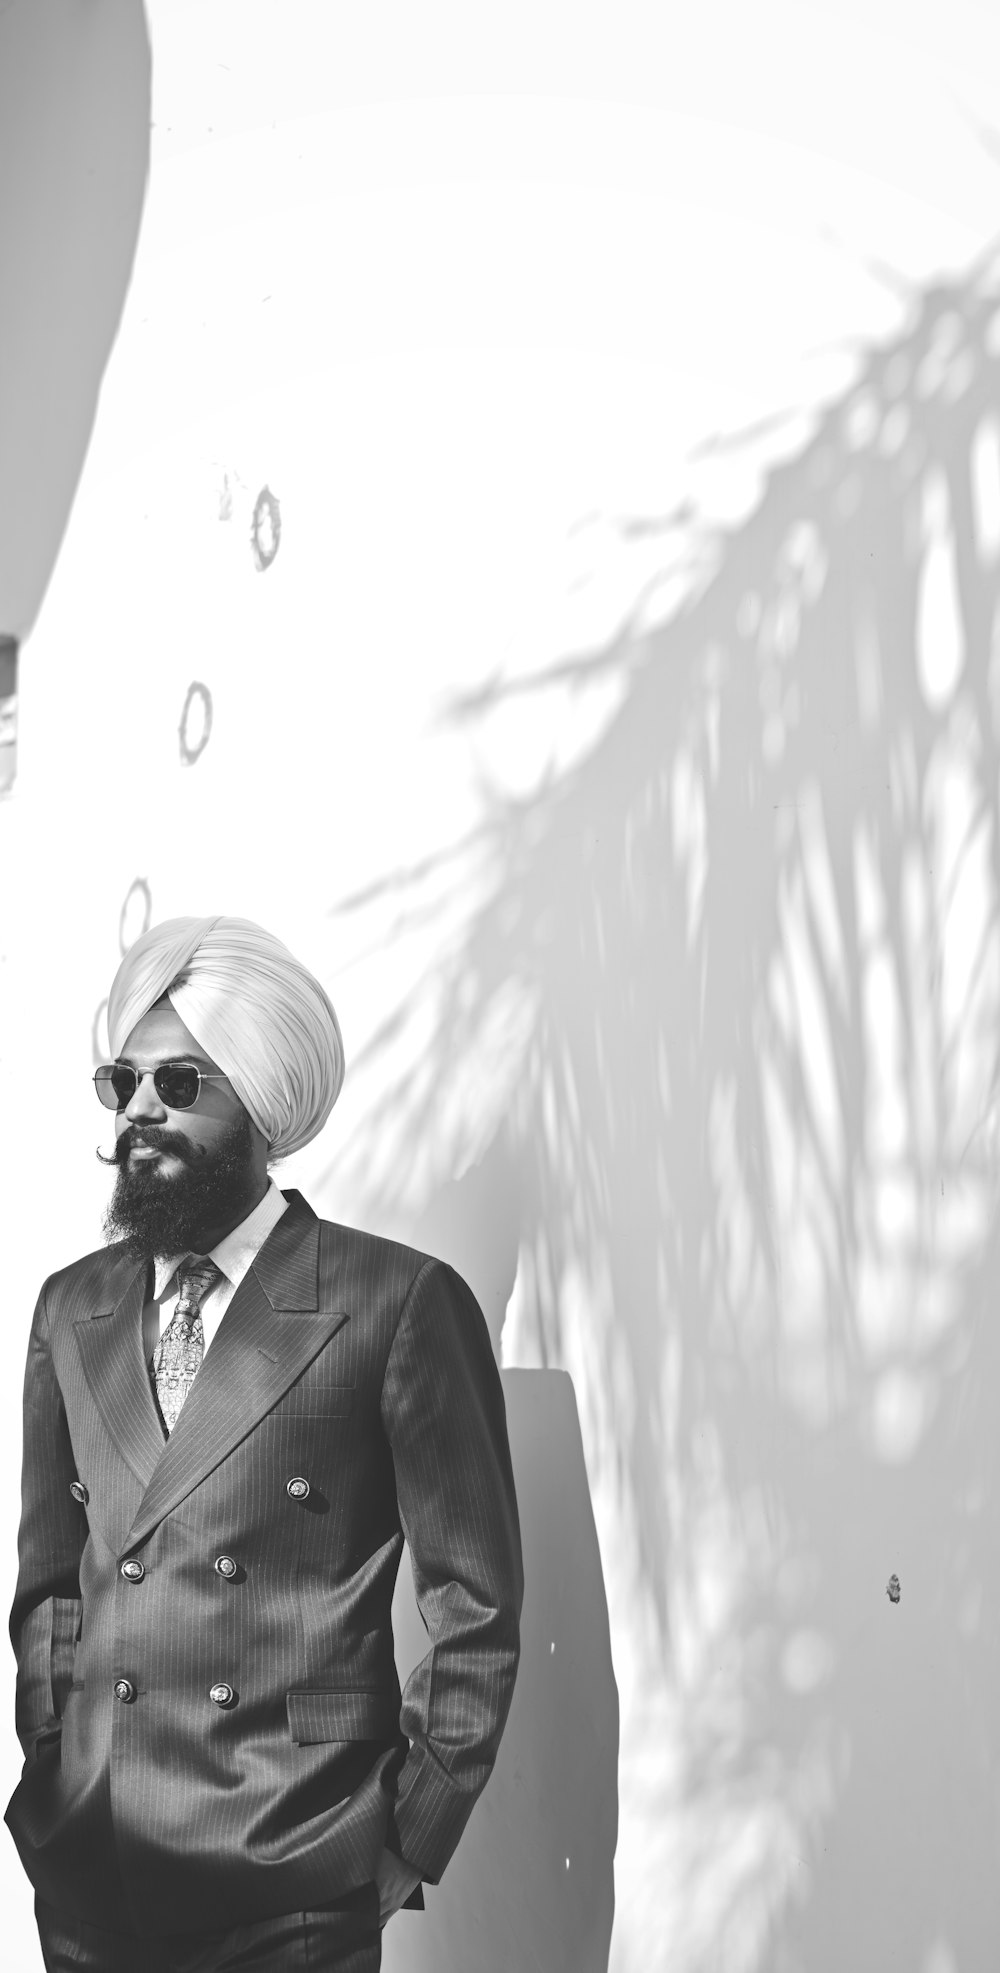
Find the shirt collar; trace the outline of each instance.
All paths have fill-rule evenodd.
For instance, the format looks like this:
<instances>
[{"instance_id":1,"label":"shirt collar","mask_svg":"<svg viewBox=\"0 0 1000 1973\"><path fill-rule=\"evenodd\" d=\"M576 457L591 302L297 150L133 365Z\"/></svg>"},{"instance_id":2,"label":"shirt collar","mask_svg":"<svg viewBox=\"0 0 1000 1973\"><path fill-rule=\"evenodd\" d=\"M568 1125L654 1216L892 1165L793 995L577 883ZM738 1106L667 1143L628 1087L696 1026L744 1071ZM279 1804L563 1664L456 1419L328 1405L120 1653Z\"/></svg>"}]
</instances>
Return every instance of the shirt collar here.
<instances>
[{"instance_id":1,"label":"shirt collar","mask_svg":"<svg viewBox=\"0 0 1000 1973\"><path fill-rule=\"evenodd\" d=\"M238 1287L251 1266L256 1255L287 1208L288 1203L272 1177L265 1195L249 1215L211 1250L210 1257L234 1287ZM161 1302L179 1267L188 1256L184 1253L155 1258L154 1299Z\"/></svg>"}]
</instances>

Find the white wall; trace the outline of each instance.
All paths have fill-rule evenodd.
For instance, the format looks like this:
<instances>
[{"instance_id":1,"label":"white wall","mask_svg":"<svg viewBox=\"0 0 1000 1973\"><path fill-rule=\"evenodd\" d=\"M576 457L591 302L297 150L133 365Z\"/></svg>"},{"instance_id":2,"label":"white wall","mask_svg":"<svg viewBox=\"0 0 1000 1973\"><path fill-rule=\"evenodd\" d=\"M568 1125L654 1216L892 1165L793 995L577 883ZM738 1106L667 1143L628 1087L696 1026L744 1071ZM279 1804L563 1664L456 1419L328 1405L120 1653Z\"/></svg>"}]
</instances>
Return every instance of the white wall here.
<instances>
[{"instance_id":1,"label":"white wall","mask_svg":"<svg viewBox=\"0 0 1000 1973\"><path fill-rule=\"evenodd\" d=\"M987 10L787 6L530 10L370 7L349 20L315 0L154 0L152 169L134 273L71 523L22 664L19 783L0 813L4 957L4 1190L22 1233L7 1263L18 1355L42 1274L99 1240L101 1118L87 1083L101 999L141 912L243 911L274 928L323 975L342 1015L349 1079L326 1136L287 1173L324 1212L438 1243L503 1310L506 1367L571 1371L603 1564L621 1716L613 1973L877 1973L987 1968L997 1948L993 1382L997 727L991 666L1000 476L989 412L999 343L968 270L995 223L997 168L975 131L999 51ZM249 508L265 481L282 502L279 555L259 574L248 550ZM212 693L212 735L195 764L181 761L177 724L193 679ZM17 1403L7 1389L7 1558L15 1529ZM925 296L954 283L957 326L933 339ZM26 1928L30 1909L11 1854L3 1889ZM781 413L737 449L703 443ZM46 1061L40 1096L26 1102L26 1063Z\"/></svg>"}]
</instances>

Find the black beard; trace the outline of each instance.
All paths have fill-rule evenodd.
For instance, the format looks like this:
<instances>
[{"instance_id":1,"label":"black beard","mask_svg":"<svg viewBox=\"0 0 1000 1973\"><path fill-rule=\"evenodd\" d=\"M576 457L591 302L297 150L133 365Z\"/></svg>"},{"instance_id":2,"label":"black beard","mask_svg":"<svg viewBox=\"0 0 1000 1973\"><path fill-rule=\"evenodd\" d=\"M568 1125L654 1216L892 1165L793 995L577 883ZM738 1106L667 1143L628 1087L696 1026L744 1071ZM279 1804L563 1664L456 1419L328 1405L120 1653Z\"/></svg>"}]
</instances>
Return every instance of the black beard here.
<instances>
[{"instance_id":1,"label":"black beard","mask_svg":"<svg viewBox=\"0 0 1000 1973\"><path fill-rule=\"evenodd\" d=\"M167 1129L128 1127L117 1140L112 1159L97 1153L102 1162L117 1166L115 1189L102 1220L107 1241L122 1243L126 1258L138 1260L190 1251L203 1253L203 1235L216 1227L235 1225L245 1216L253 1185L253 1142L248 1115L243 1110L212 1150L196 1151L188 1139ZM176 1155L185 1168L166 1178L155 1163L129 1166L129 1154L134 1144L150 1144Z\"/></svg>"}]
</instances>

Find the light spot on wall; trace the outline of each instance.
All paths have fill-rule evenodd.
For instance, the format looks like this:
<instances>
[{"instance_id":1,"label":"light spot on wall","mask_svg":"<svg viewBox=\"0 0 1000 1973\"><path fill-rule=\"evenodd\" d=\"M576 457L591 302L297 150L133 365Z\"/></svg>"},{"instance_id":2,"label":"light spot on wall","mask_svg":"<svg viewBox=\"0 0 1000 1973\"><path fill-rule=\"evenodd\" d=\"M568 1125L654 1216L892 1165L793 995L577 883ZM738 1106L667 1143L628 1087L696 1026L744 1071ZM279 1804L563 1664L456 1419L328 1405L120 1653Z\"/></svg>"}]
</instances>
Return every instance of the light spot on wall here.
<instances>
[{"instance_id":1,"label":"light spot on wall","mask_svg":"<svg viewBox=\"0 0 1000 1973\"><path fill-rule=\"evenodd\" d=\"M810 1629L799 1629L789 1637L783 1649L781 1660L781 1676L786 1687L796 1695L804 1696L815 1691L829 1680L834 1666L834 1652L829 1640L818 1631Z\"/></svg>"},{"instance_id":2,"label":"light spot on wall","mask_svg":"<svg viewBox=\"0 0 1000 1973\"><path fill-rule=\"evenodd\" d=\"M986 564L995 560L1000 549L1000 435L995 417L987 415L978 422L973 438L970 460L974 492L973 508L979 557Z\"/></svg>"},{"instance_id":3,"label":"light spot on wall","mask_svg":"<svg viewBox=\"0 0 1000 1973\"><path fill-rule=\"evenodd\" d=\"M879 439L880 450L889 458L900 452L911 430L911 416L908 406L903 403L896 403L888 411L883 422Z\"/></svg>"},{"instance_id":4,"label":"light spot on wall","mask_svg":"<svg viewBox=\"0 0 1000 1973\"><path fill-rule=\"evenodd\" d=\"M962 320L955 310L948 310L939 316L932 326L926 353L919 366L915 381L916 391L920 397L929 398L939 393L945 382L950 366L956 361L964 333Z\"/></svg>"},{"instance_id":5,"label":"light spot on wall","mask_svg":"<svg viewBox=\"0 0 1000 1973\"><path fill-rule=\"evenodd\" d=\"M961 350L949 365L942 383L941 395L947 403L954 403L969 390L977 373L977 364L976 355L969 347Z\"/></svg>"},{"instance_id":6,"label":"light spot on wall","mask_svg":"<svg viewBox=\"0 0 1000 1973\"><path fill-rule=\"evenodd\" d=\"M857 621L855 644L855 666L858 712L862 730L867 735L874 735L879 727L883 700L881 656L877 628L868 599Z\"/></svg>"},{"instance_id":7,"label":"light spot on wall","mask_svg":"<svg viewBox=\"0 0 1000 1973\"><path fill-rule=\"evenodd\" d=\"M950 504L945 478L938 470L927 474L924 486L923 528L925 545L917 605L916 661L919 682L925 701L932 710L939 710L953 695L964 667L965 655L961 613L959 605Z\"/></svg>"},{"instance_id":8,"label":"light spot on wall","mask_svg":"<svg viewBox=\"0 0 1000 1973\"><path fill-rule=\"evenodd\" d=\"M860 450L870 445L878 428L879 416L878 403L871 392L861 392L850 401L842 417L842 436L847 447L852 450Z\"/></svg>"},{"instance_id":9,"label":"light spot on wall","mask_svg":"<svg viewBox=\"0 0 1000 1973\"><path fill-rule=\"evenodd\" d=\"M876 1452L887 1464L901 1464L913 1455L923 1435L928 1419L928 1401L924 1385L909 1369L899 1366L885 1372L880 1378L876 1387L872 1407L872 1434Z\"/></svg>"},{"instance_id":10,"label":"light spot on wall","mask_svg":"<svg viewBox=\"0 0 1000 1973\"><path fill-rule=\"evenodd\" d=\"M922 1962L920 1973L959 1973L959 1963L954 1950L948 1941L939 1937L929 1948Z\"/></svg>"},{"instance_id":11,"label":"light spot on wall","mask_svg":"<svg viewBox=\"0 0 1000 1973\"><path fill-rule=\"evenodd\" d=\"M781 547L777 562L777 572L780 580L795 585L804 604L811 606L817 601L825 582L828 566L828 554L815 522L807 518L800 518L790 526ZM792 647L782 654L792 656ZM798 629L798 621L796 616L796 634Z\"/></svg>"}]
</instances>

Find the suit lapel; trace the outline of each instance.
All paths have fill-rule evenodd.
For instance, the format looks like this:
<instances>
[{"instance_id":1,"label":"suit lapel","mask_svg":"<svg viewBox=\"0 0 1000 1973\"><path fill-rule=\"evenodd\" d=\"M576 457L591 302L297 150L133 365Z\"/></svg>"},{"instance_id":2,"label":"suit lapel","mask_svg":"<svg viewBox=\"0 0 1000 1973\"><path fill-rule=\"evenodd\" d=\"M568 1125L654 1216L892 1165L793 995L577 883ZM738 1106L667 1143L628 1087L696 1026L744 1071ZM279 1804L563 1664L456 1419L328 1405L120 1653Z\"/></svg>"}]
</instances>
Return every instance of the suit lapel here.
<instances>
[{"instance_id":1,"label":"suit lapel","mask_svg":"<svg viewBox=\"0 0 1000 1973\"><path fill-rule=\"evenodd\" d=\"M147 1486L164 1450L164 1435L142 1353L142 1318L148 1271L144 1263L129 1278L114 1305L76 1320L75 1331L86 1381L109 1434L143 1488Z\"/></svg>"},{"instance_id":2,"label":"suit lapel","mask_svg":"<svg viewBox=\"0 0 1000 1973\"><path fill-rule=\"evenodd\" d=\"M289 1208L264 1244L229 1305L168 1442L162 1447L128 1537L129 1547L140 1543L255 1427L348 1317L344 1308L320 1308L318 1290L319 1222L300 1194L288 1192Z\"/></svg>"}]
</instances>

